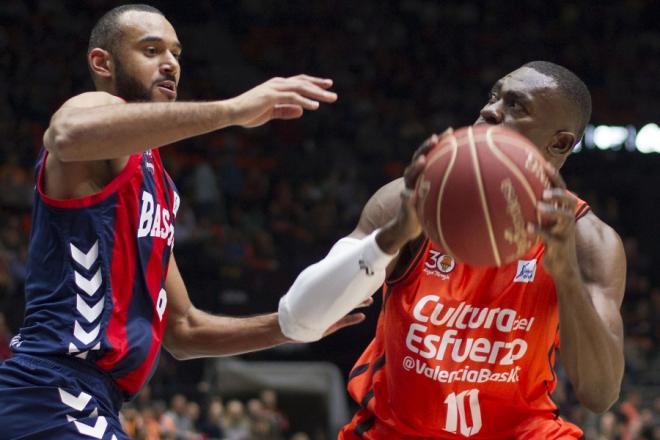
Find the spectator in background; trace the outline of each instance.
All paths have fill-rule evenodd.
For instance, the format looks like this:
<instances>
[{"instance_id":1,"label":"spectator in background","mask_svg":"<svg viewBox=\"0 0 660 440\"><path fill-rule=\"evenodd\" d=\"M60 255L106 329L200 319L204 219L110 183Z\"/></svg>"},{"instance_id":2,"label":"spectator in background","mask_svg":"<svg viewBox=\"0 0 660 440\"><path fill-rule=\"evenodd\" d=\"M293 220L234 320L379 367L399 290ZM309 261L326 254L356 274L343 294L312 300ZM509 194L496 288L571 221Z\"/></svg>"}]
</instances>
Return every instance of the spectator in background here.
<instances>
[{"instance_id":1,"label":"spectator in background","mask_svg":"<svg viewBox=\"0 0 660 440\"><path fill-rule=\"evenodd\" d=\"M226 440L245 440L249 437L251 430L250 421L245 412L244 406L242 402L238 400L230 400L227 404L226 411L223 422Z\"/></svg>"},{"instance_id":2,"label":"spectator in background","mask_svg":"<svg viewBox=\"0 0 660 440\"><path fill-rule=\"evenodd\" d=\"M176 440L184 440L188 434L192 431L192 422L187 411L188 402L186 397L181 394L175 394L170 401L170 409L162 416L166 419L169 419L174 427L175 436ZM167 424L170 425L169 421Z\"/></svg>"},{"instance_id":3,"label":"spectator in background","mask_svg":"<svg viewBox=\"0 0 660 440\"><path fill-rule=\"evenodd\" d=\"M188 401L186 408L186 416L190 423L190 427L187 434L183 436L188 440L200 437L199 433L200 417L200 406L197 402L193 401Z\"/></svg>"},{"instance_id":4,"label":"spectator in background","mask_svg":"<svg viewBox=\"0 0 660 440\"><path fill-rule=\"evenodd\" d=\"M279 434L287 432L289 428L289 422L286 416L278 407L278 396L274 389L266 389L260 392L260 399L263 404L263 414L269 421L274 431Z\"/></svg>"},{"instance_id":5,"label":"spectator in background","mask_svg":"<svg viewBox=\"0 0 660 440\"><path fill-rule=\"evenodd\" d=\"M159 440L164 437L164 433L162 431L157 410L152 406L147 406L142 409L143 424L142 435L143 440Z\"/></svg>"},{"instance_id":6,"label":"spectator in background","mask_svg":"<svg viewBox=\"0 0 660 440\"><path fill-rule=\"evenodd\" d=\"M200 432L210 439L220 439L225 437L223 426L223 415L224 409L222 401L219 397L214 397L209 402L206 409L206 416L200 427Z\"/></svg>"}]
</instances>

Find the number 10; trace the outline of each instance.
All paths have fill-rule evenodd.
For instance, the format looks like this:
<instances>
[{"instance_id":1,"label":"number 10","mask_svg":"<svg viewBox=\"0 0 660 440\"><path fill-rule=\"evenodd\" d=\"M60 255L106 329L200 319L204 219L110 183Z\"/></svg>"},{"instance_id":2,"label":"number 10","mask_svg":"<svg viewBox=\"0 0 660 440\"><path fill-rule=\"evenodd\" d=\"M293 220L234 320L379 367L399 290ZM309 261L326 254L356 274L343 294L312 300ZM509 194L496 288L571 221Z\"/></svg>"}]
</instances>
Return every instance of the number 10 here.
<instances>
[{"instance_id":1,"label":"number 10","mask_svg":"<svg viewBox=\"0 0 660 440\"><path fill-rule=\"evenodd\" d=\"M447 415L444 430L453 433L457 432L458 421L460 420L460 434L466 437L473 435L480 431L482 424L480 408L478 397L479 389L464 390L458 394L452 393L447 396L444 402L447 406ZM465 400L466 394L469 398L469 406L472 422L472 427L467 426L465 406Z\"/></svg>"}]
</instances>

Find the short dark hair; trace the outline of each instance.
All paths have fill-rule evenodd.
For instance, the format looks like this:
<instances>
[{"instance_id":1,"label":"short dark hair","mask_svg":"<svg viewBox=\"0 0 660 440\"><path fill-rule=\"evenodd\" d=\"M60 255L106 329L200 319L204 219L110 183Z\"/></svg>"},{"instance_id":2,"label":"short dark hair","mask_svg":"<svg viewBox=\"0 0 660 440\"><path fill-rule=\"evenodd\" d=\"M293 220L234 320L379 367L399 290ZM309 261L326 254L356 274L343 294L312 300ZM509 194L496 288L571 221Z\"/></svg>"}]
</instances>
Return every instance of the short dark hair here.
<instances>
[{"instance_id":1,"label":"short dark hair","mask_svg":"<svg viewBox=\"0 0 660 440\"><path fill-rule=\"evenodd\" d=\"M162 12L156 8L145 4L126 4L114 8L106 13L100 18L91 31L88 48L88 53L95 48L100 48L108 51L113 54L121 40L122 34L121 26L119 24L119 19L124 12L135 11L149 12L165 16Z\"/></svg>"},{"instance_id":2,"label":"short dark hair","mask_svg":"<svg viewBox=\"0 0 660 440\"><path fill-rule=\"evenodd\" d=\"M572 107L577 118L578 128L576 143L581 139L587 124L591 118L592 106L591 95L585 83L576 75L568 69L564 67L554 63L546 61L533 61L525 64L523 67L531 68L542 74L552 77L556 81L561 92Z\"/></svg>"}]
</instances>

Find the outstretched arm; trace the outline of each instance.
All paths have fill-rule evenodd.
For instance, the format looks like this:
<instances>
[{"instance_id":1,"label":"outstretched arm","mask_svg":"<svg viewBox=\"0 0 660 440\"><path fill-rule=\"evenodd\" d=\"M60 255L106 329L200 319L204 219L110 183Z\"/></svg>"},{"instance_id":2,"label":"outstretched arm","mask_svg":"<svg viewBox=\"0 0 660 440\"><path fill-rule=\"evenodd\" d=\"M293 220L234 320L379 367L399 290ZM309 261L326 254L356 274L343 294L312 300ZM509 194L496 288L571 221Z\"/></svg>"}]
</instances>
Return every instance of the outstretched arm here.
<instances>
[{"instance_id":1,"label":"outstretched arm","mask_svg":"<svg viewBox=\"0 0 660 440\"><path fill-rule=\"evenodd\" d=\"M576 222L574 214L577 200L566 189L564 182L556 171L548 170L554 186L539 205L540 216L547 227L535 231L545 242L544 266L551 274L555 282L559 306L560 334L560 357L580 402L592 411L600 413L605 411L618 399L624 368L623 339L623 324L619 310L624 296L626 265L624 249L617 233L590 212Z\"/></svg>"},{"instance_id":2,"label":"outstretched arm","mask_svg":"<svg viewBox=\"0 0 660 440\"><path fill-rule=\"evenodd\" d=\"M350 235L339 240L324 259L306 268L297 278L285 296L279 302L279 319L283 333L292 339L302 341L318 340L328 326L375 292L382 284L398 262L398 253L408 242L421 235L421 227L416 214L414 190L417 179L425 164L425 156L429 149L438 142L438 137L434 134L416 152L410 165L406 170L403 177L384 186L373 195L363 210L358 226Z\"/></svg>"},{"instance_id":3,"label":"outstretched arm","mask_svg":"<svg viewBox=\"0 0 660 440\"><path fill-rule=\"evenodd\" d=\"M94 92L84 93L68 100L53 116L44 137L44 145L53 156L64 162L116 159L232 125L251 127L261 125L272 119L293 119L301 116L304 110L316 110L321 102L335 102L337 95L327 90L332 84L331 80L300 75L289 78L274 78L237 97L222 101L200 102L176 102L126 103L121 99L105 92Z\"/></svg>"},{"instance_id":4,"label":"outstretched arm","mask_svg":"<svg viewBox=\"0 0 660 440\"><path fill-rule=\"evenodd\" d=\"M179 360L216 356L227 356L265 349L293 341L284 336L279 328L277 313L247 317L238 317L216 316L197 309L191 302L186 288L173 255L170 260L166 282L168 316L163 343L166 349ZM341 318L325 332L326 336L344 327L356 324L362 321L365 316L361 313L354 313Z\"/></svg>"}]
</instances>

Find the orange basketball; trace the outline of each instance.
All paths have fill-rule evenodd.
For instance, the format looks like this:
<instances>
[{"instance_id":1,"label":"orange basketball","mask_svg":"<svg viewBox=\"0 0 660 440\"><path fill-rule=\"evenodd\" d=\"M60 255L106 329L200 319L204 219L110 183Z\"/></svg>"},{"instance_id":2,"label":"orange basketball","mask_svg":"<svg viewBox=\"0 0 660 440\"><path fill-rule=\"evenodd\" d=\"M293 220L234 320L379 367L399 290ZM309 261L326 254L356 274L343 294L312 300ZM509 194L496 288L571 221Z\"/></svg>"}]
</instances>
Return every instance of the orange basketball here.
<instances>
[{"instance_id":1,"label":"orange basketball","mask_svg":"<svg viewBox=\"0 0 660 440\"><path fill-rule=\"evenodd\" d=\"M545 160L531 142L523 136L507 128L484 124L461 128L442 137L439 143L428 153L426 166L418 180L416 190L419 198L418 211L424 231L433 243L459 261L475 266L500 266L515 260L525 254L536 241L526 233L527 222L540 223L536 206L545 188L549 188L549 181L544 169Z\"/></svg>"}]
</instances>

